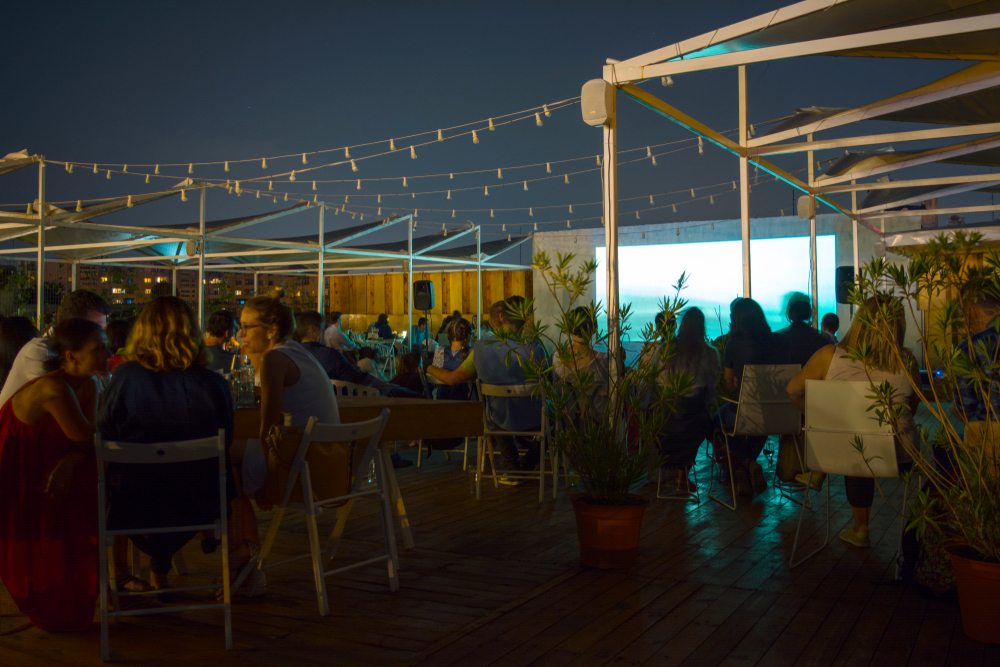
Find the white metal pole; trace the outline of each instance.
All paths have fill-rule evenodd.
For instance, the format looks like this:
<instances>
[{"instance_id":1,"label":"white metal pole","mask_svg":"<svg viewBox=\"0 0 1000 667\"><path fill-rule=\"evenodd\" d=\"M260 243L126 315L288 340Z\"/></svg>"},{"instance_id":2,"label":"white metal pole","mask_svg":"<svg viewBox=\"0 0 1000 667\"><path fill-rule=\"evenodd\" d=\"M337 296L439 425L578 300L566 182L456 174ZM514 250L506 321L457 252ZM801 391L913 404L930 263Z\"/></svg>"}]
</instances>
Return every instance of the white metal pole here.
<instances>
[{"instance_id":1,"label":"white metal pole","mask_svg":"<svg viewBox=\"0 0 1000 667\"><path fill-rule=\"evenodd\" d=\"M325 282L324 265L325 247L324 243L325 235L324 230L325 218L324 220L325 205L319 206L319 264L317 309L321 318L324 317L324 290Z\"/></svg>"},{"instance_id":2,"label":"white metal pole","mask_svg":"<svg viewBox=\"0 0 1000 667\"><path fill-rule=\"evenodd\" d=\"M481 263L482 259L481 246L481 226L476 228L476 244L477 250L476 254L477 260L477 280L476 285L477 289L476 293L477 313L477 330L474 334L477 341L481 336L482 322L484 311L482 302Z\"/></svg>"},{"instance_id":3,"label":"white metal pole","mask_svg":"<svg viewBox=\"0 0 1000 667\"><path fill-rule=\"evenodd\" d=\"M38 328L42 330L44 315L44 286L45 264L44 260L45 246L45 211L46 207L45 198L45 171L46 165L43 158L39 163L38 197L39 203L38 207L39 223L38 231L37 268L36 272L37 290L36 296L37 300L36 313Z\"/></svg>"},{"instance_id":4,"label":"white metal pole","mask_svg":"<svg viewBox=\"0 0 1000 667\"><path fill-rule=\"evenodd\" d=\"M819 329L820 325L818 313L818 278L817 255L817 223L815 211L815 197L812 201L813 210L810 219L810 273L813 327ZM815 172L814 173L815 164L813 158L813 151L807 151L808 165L808 182L810 189L814 186ZM808 141L812 142L813 134L807 134Z\"/></svg>"},{"instance_id":5,"label":"white metal pole","mask_svg":"<svg viewBox=\"0 0 1000 667\"><path fill-rule=\"evenodd\" d=\"M172 269L172 295L176 297L178 288L177 283L177 272L178 270L175 263L175 265Z\"/></svg>"},{"instance_id":6,"label":"white metal pole","mask_svg":"<svg viewBox=\"0 0 1000 667\"><path fill-rule=\"evenodd\" d=\"M71 266L71 291L77 291L77 271L78 263L74 261Z\"/></svg>"},{"instance_id":7,"label":"white metal pole","mask_svg":"<svg viewBox=\"0 0 1000 667\"><path fill-rule=\"evenodd\" d=\"M608 330L608 351L611 362L617 364L620 358L620 335L618 318L619 310L618 257L617 180L617 128L616 107L617 89L611 96L612 106L608 121L603 127L604 146L602 167L603 179L603 212L605 227L607 289L606 301Z\"/></svg>"},{"instance_id":8,"label":"white metal pole","mask_svg":"<svg viewBox=\"0 0 1000 667\"><path fill-rule=\"evenodd\" d=\"M413 327L412 323L413 307L413 232L414 222L412 218L407 224L408 236L408 255L407 272L408 294L408 322L407 339L408 351L412 351L412 347ZM428 323L428 335L429 337L430 327Z\"/></svg>"},{"instance_id":9,"label":"white metal pole","mask_svg":"<svg viewBox=\"0 0 1000 667\"><path fill-rule=\"evenodd\" d=\"M200 194L199 217L199 233L200 237L199 252L198 281L199 286L198 297L198 322L200 328L204 328L205 300L205 230L206 192L206 188L202 185Z\"/></svg>"},{"instance_id":10,"label":"white metal pole","mask_svg":"<svg viewBox=\"0 0 1000 667\"><path fill-rule=\"evenodd\" d=\"M743 298L751 298L751 264L750 241L749 192L749 163L748 158L744 156L739 160L740 182L741 235L742 243L743 278ZM746 148L748 127L747 114L747 98L746 67L742 64L738 69L739 107L739 137L741 146Z\"/></svg>"},{"instance_id":11,"label":"white metal pole","mask_svg":"<svg viewBox=\"0 0 1000 667\"><path fill-rule=\"evenodd\" d=\"M254 297L258 296L258 283L259 275L257 271L254 271L253 275L254 279Z\"/></svg>"},{"instance_id":12,"label":"white metal pole","mask_svg":"<svg viewBox=\"0 0 1000 667\"><path fill-rule=\"evenodd\" d=\"M853 213L852 224L853 254L853 262L855 281L857 277L860 263L859 256L858 234L857 207L857 191L852 191L851 194L852 215ZM852 179L851 184L853 185L857 182Z\"/></svg>"}]
</instances>

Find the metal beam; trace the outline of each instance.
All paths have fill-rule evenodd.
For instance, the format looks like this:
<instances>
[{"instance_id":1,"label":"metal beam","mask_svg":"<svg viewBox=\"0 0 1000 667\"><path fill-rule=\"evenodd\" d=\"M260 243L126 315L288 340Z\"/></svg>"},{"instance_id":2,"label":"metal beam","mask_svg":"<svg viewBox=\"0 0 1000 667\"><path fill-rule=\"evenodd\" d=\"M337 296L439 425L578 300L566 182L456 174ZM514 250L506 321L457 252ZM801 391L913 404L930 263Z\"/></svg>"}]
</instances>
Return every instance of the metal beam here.
<instances>
[{"instance_id":1,"label":"metal beam","mask_svg":"<svg viewBox=\"0 0 1000 667\"><path fill-rule=\"evenodd\" d=\"M881 211L913 203L918 203L933 198L938 198L966 192L984 187L984 186L1000 184L1000 177L991 183L979 183L958 185L933 192L929 192L885 203L881 205L861 209L857 210L859 214L864 214L876 211Z\"/></svg>"},{"instance_id":2,"label":"metal beam","mask_svg":"<svg viewBox=\"0 0 1000 667\"><path fill-rule=\"evenodd\" d=\"M402 222L409 222L412 218L412 214L397 218L384 220L382 225L378 227L374 227L351 235L330 243L326 247L335 247L364 236L377 231L380 231L386 227Z\"/></svg>"},{"instance_id":3,"label":"metal beam","mask_svg":"<svg viewBox=\"0 0 1000 667\"><path fill-rule=\"evenodd\" d=\"M39 160L38 189L39 213L37 251L37 270L36 275L37 285L36 324L39 330L43 330L44 311L45 243L46 217L46 164L43 157Z\"/></svg>"},{"instance_id":4,"label":"metal beam","mask_svg":"<svg viewBox=\"0 0 1000 667\"><path fill-rule=\"evenodd\" d=\"M210 236L215 236L225 232L229 232L263 223L308 209L306 201L302 201L289 209L263 215L214 229L207 234Z\"/></svg>"},{"instance_id":5,"label":"metal beam","mask_svg":"<svg viewBox=\"0 0 1000 667\"><path fill-rule=\"evenodd\" d=\"M413 253L413 257L418 257L434 249L454 241L455 239L468 234L474 231L474 226L470 225L462 231L461 231L452 235L450 238L446 236L439 241Z\"/></svg>"},{"instance_id":6,"label":"metal beam","mask_svg":"<svg viewBox=\"0 0 1000 667\"><path fill-rule=\"evenodd\" d=\"M520 240L509 245L499 252L491 255L482 256L482 261L486 262L493 258L503 254L514 248L515 248L528 241L533 240L534 234L530 234ZM477 241L477 248L480 247L478 240Z\"/></svg>"},{"instance_id":7,"label":"metal beam","mask_svg":"<svg viewBox=\"0 0 1000 667\"><path fill-rule=\"evenodd\" d=\"M991 205L987 206L978 206L964 207L944 208L934 209L930 211L892 211L873 213L860 216L863 219L894 218L911 217L918 217L923 214L931 212L936 215L963 213L988 212L1000 210L1000 205Z\"/></svg>"},{"instance_id":8,"label":"metal beam","mask_svg":"<svg viewBox=\"0 0 1000 667\"><path fill-rule=\"evenodd\" d=\"M752 147L748 148L748 156L760 156L815 151L857 146L875 145L932 139L957 137L996 133L1000 132L1000 122L983 124L872 135L834 139Z\"/></svg>"},{"instance_id":9,"label":"metal beam","mask_svg":"<svg viewBox=\"0 0 1000 667\"><path fill-rule=\"evenodd\" d=\"M997 179L999 174L985 174L918 179L895 181L880 181L856 184L850 184L815 187L815 193L820 194L845 193L855 191L862 191L938 185L965 183L979 183L983 186Z\"/></svg>"}]
</instances>

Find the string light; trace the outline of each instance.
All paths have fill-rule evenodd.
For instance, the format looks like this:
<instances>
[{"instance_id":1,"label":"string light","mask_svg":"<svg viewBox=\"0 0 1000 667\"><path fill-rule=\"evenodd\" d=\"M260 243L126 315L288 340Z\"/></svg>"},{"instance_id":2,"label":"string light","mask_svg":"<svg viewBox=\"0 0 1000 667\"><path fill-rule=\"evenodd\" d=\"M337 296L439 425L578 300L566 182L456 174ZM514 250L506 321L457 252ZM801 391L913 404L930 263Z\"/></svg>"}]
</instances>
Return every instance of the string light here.
<instances>
[{"instance_id":1,"label":"string light","mask_svg":"<svg viewBox=\"0 0 1000 667\"><path fill-rule=\"evenodd\" d=\"M533 209L531 208L529 208L529 216L533 217Z\"/></svg>"},{"instance_id":2,"label":"string light","mask_svg":"<svg viewBox=\"0 0 1000 667\"><path fill-rule=\"evenodd\" d=\"M691 198L694 199L695 197L695 192L693 188L690 190Z\"/></svg>"},{"instance_id":3,"label":"string light","mask_svg":"<svg viewBox=\"0 0 1000 667\"><path fill-rule=\"evenodd\" d=\"M106 179L110 180L111 177L110 173L111 174L110 170L107 171Z\"/></svg>"},{"instance_id":4,"label":"string light","mask_svg":"<svg viewBox=\"0 0 1000 667\"><path fill-rule=\"evenodd\" d=\"M275 203L276 205L277 201L278 201L276 196L273 196L273 203Z\"/></svg>"},{"instance_id":5,"label":"string light","mask_svg":"<svg viewBox=\"0 0 1000 667\"><path fill-rule=\"evenodd\" d=\"M403 187L408 187L407 178L405 177L403 177Z\"/></svg>"},{"instance_id":6,"label":"string light","mask_svg":"<svg viewBox=\"0 0 1000 667\"><path fill-rule=\"evenodd\" d=\"M572 214L573 212L573 208L571 203L569 206L569 213Z\"/></svg>"},{"instance_id":7,"label":"string light","mask_svg":"<svg viewBox=\"0 0 1000 667\"><path fill-rule=\"evenodd\" d=\"M76 212L82 212L83 208L82 207L82 201L78 200L76 208ZM30 210L30 205L29 208Z\"/></svg>"},{"instance_id":8,"label":"string light","mask_svg":"<svg viewBox=\"0 0 1000 667\"><path fill-rule=\"evenodd\" d=\"M497 171L497 177L502 180L503 176L502 175L502 171L503 170L499 169Z\"/></svg>"},{"instance_id":9,"label":"string light","mask_svg":"<svg viewBox=\"0 0 1000 667\"><path fill-rule=\"evenodd\" d=\"M567 174L564 175L564 180L565 184L569 184L569 175Z\"/></svg>"},{"instance_id":10,"label":"string light","mask_svg":"<svg viewBox=\"0 0 1000 667\"><path fill-rule=\"evenodd\" d=\"M186 190L182 190L181 193L181 198L182 202L187 202L187 199Z\"/></svg>"},{"instance_id":11,"label":"string light","mask_svg":"<svg viewBox=\"0 0 1000 667\"><path fill-rule=\"evenodd\" d=\"M528 189L527 181L524 181L523 186L524 191L528 191L529 187Z\"/></svg>"},{"instance_id":12,"label":"string light","mask_svg":"<svg viewBox=\"0 0 1000 667\"><path fill-rule=\"evenodd\" d=\"M667 87L671 87L675 84L671 76L667 76L665 77L661 77L661 82L662 86Z\"/></svg>"},{"instance_id":13,"label":"string light","mask_svg":"<svg viewBox=\"0 0 1000 667\"><path fill-rule=\"evenodd\" d=\"M737 188L735 181L733 181L732 184L732 188L734 191L738 189Z\"/></svg>"},{"instance_id":14,"label":"string light","mask_svg":"<svg viewBox=\"0 0 1000 667\"><path fill-rule=\"evenodd\" d=\"M148 184L150 183L150 176L151 175L147 174L145 179L145 183Z\"/></svg>"},{"instance_id":15,"label":"string light","mask_svg":"<svg viewBox=\"0 0 1000 667\"><path fill-rule=\"evenodd\" d=\"M123 166L123 173L127 173L127 169L128 165L126 164L124 165Z\"/></svg>"},{"instance_id":16,"label":"string light","mask_svg":"<svg viewBox=\"0 0 1000 667\"><path fill-rule=\"evenodd\" d=\"M551 163L546 163L546 173L552 174L551 173Z\"/></svg>"},{"instance_id":17,"label":"string light","mask_svg":"<svg viewBox=\"0 0 1000 667\"><path fill-rule=\"evenodd\" d=\"M452 180L454 180L454 174L452 173L449 174L449 179Z\"/></svg>"},{"instance_id":18,"label":"string light","mask_svg":"<svg viewBox=\"0 0 1000 667\"><path fill-rule=\"evenodd\" d=\"M193 163L189 163L189 167L188 172L189 174L193 174Z\"/></svg>"},{"instance_id":19,"label":"string light","mask_svg":"<svg viewBox=\"0 0 1000 667\"><path fill-rule=\"evenodd\" d=\"M390 139L390 151L392 152L396 151L396 148L394 143L394 139Z\"/></svg>"},{"instance_id":20,"label":"string light","mask_svg":"<svg viewBox=\"0 0 1000 667\"><path fill-rule=\"evenodd\" d=\"M159 170L159 164L155 165L154 175L159 175L160 171ZM94 173L98 173L96 171L96 164Z\"/></svg>"},{"instance_id":21,"label":"string light","mask_svg":"<svg viewBox=\"0 0 1000 667\"><path fill-rule=\"evenodd\" d=\"M714 205L714 196L712 195L710 195L710 204Z\"/></svg>"},{"instance_id":22,"label":"string light","mask_svg":"<svg viewBox=\"0 0 1000 667\"><path fill-rule=\"evenodd\" d=\"M495 126L492 118L490 118L488 122L488 126L490 131L494 131L495 130Z\"/></svg>"},{"instance_id":23,"label":"string light","mask_svg":"<svg viewBox=\"0 0 1000 667\"><path fill-rule=\"evenodd\" d=\"M293 182L296 180L295 177L296 173L295 170L293 170L290 175L289 180Z\"/></svg>"},{"instance_id":24,"label":"string light","mask_svg":"<svg viewBox=\"0 0 1000 667\"><path fill-rule=\"evenodd\" d=\"M240 181L236 181L235 184L235 190L238 194L241 193L241 188Z\"/></svg>"},{"instance_id":25,"label":"string light","mask_svg":"<svg viewBox=\"0 0 1000 667\"><path fill-rule=\"evenodd\" d=\"M502 226L502 231L506 231L506 227L504 223Z\"/></svg>"},{"instance_id":26,"label":"string light","mask_svg":"<svg viewBox=\"0 0 1000 667\"><path fill-rule=\"evenodd\" d=\"M349 195L345 195L345 204L349 203Z\"/></svg>"},{"instance_id":27,"label":"string light","mask_svg":"<svg viewBox=\"0 0 1000 667\"><path fill-rule=\"evenodd\" d=\"M451 200L451 192L449 189L447 192L447 199L450 200Z\"/></svg>"},{"instance_id":28,"label":"string light","mask_svg":"<svg viewBox=\"0 0 1000 667\"><path fill-rule=\"evenodd\" d=\"M230 170L228 161L227 160L224 164L224 170L225 172L229 172Z\"/></svg>"},{"instance_id":29,"label":"string light","mask_svg":"<svg viewBox=\"0 0 1000 667\"><path fill-rule=\"evenodd\" d=\"M494 218L494 211L492 208L490 211L490 217L493 218Z\"/></svg>"},{"instance_id":30,"label":"string light","mask_svg":"<svg viewBox=\"0 0 1000 667\"><path fill-rule=\"evenodd\" d=\"M534 224L534 231L537 231L538 229L538 225L536 221Z\"/></svg>"},{"instance_id":31,"label":"string light","mask_svg":"<svg viewBox=\"0 0 1000 667\"><path fill-rule=\"evenodd\" d=\"M651 156L651 160L652 166L657 166L656 156Z\"/></svg>"},{"instance_id":32,"label":"string light","mask_svg":"<svg viewBox=\"0 0 1000 667\"><path fill-rule=\"evenodd\" d=\"M256 198L259 199L260 197L260 192L258 189L256 192Z\"/></svg>"},{"instance_id":33,"label":"string light","mask_svg":"<svg viewBox=\"0 0 1000 667\"><path fill-rule=\"evenodd\" d=\"M415 195L416 193L414 192L412 193L411 194L412 198L415 199Z\"/></svg>"},{"instance_id":34,"label":"string light","mask_svg":"<svg viewBox=\"0 0 1000 667\"><path fill-rule=\"evenodd\" d=\"M535 113L536 125L536 126L540 127L544 124L539 113Z\"/></svg>"},{"instance_id":35,"label":"string light","mask_svg":"<svg viewBox=\"0 0 1000 667\"><path fill-rule=\"evenodd\" d=\"M749 129L751 137L752 135L753 137L756 133L755 128L753 124L750 124Z\"/></svg>"},{"instance_id":36,"label":"string light","mask_svg":"<svg viewBox=\"0 0 1000 667\"><path fill-rule=\"evenodd\" d=\"M284 201L287 202L288 200L288 193L285 193L284 197Z\"/></svg>"},{"instance_id":37,"label":"string light","mask_svg":"<svg viewBox=\"0 0 1000 667\"><path fill-rule=\"evenodd\" d=\"M571 228L571 225L570 220L567 220L567 228Z\"/></svg>"},{"instance_id":38,"label":"string light","mask_svg":"<svg viewBox=\"0 0 1000 667\"><path fill-rule=\"evenodd\" d=\"M415 150L415 146L411 145L410 149L410 153L411 159L417 159L417 155Z\"/></svg>"},{"instance_id":39,"label":"string light","mask_svg":"<svg viewBox=\"0 0 1000 667\"><path fill-rule=\"evenodd\" d=\"M268 167L266 158L263 158L262 161L262 169L266 170Z\"/></svg>"},{"instance_id":40,"label":"string light","mask_svg":"<svg viewBox=\"0 0 1000 667\"><path fill-rule=\"evenodd\" d=\"M650 195L650 204L651 206L655 204L654 203L653 197L654 196Z\"/></svg>"},{"instance_id":41,"label":"string light","mask_svg":"<svg viewBox=\"0 0 1000 667\"><path fill-rule=\"evenodd\" d=\"M543 105L543 111L546 117L551 117L551 113L547 105Z\"/></svg>"},{"instance_id":42,"label":"string light","mask_svg":"<svg viewBox=\"0 0 1000 667\"><path fill-rule=\"evenodd\" d=\"M484 194L485 196L489 196L488 187L489 186L485 186L484 189Z\"/></svg>"},{"instance_id":43,"label":"string light","mask_svg":"<svg viewBox=\"0 0 1000 667\"><path fill-rule=\"evenodd\" d=\"M317 196L318 198L318 195L314 195L313 203L314 201L314 203L318 201Z\"/></svg>"},{"instance_id":44,"label":"string light","mask_svg":"<svg viewBox=\"0 0 1000 667\"><path fill-rule=\"evenodd\" d=\"M273 191L273 181L269 181L268 187L269 191Z\"/></svg>"},{"instance_id":45,"label":"string light","mask_svg":"<svg viewBox=\"0 0 1000 667\"><path fill-rule=\"evenodd\" d=\"M640 219L639 211L637 209L636 214L636 219Z\"/></svg>"},{"instance_id":46,"label":"string light","mask_svg":"<svg viewBox=\"0 0 1000 667\"><path fill-rule=\"evenodd\" d=\"M673 207L673 213L674 213L678 212L676 210L676 204L674 204Z\"/></svg>"},{"instance_id":47,"label":"string light","mask_svg":"<svg viewBox=\"0 0 1000 667\"><path fill-rule=\"evenodd\" d=\"M443 134L441 129L437 129L437 141L444 141L444 139Z\"/></svg>"},{"instance_id":48,"label":"string light","mask_svg":"<svg viewBox=\"0 0 1000 667\"><path fill-rule=\"evenodd\" d=\"M317 187L316 186L316 181L312 181L312 190L315 191L316 191Z\"/></svg>"},{"instance_id":49,"label":"string light","mask_svg":"<svg viewBox=\"0 0 1000 667\"><path fill-rule=\"evenodd\" d=\"M351 159L351 164L352 172L358 172L359 170L356 164L355 160Z\"/></svg>"},{"instance_id":50,"label":"string light","mask_svg":"<svg viewBox=\"0 0 1000 667\"><path fill-rule=\"evenodd\" d=\"M478 144L479 140L478 135L476 130L472 130L472 140L474 144Z\"/></svg>"},{"instance_id":51,"label":"string light","mask_svg":"<svg viewBox=\"0 0 1000 667\"><path fill-rule=\"evenodd\" d=\"M648 146L646 147L647 151L647 156L645 157L652 157L651 148Z\"/></svg>"},{"instance_id":52,"label":"string light","mask_svg":"<svg viewBox=\"0 0 1000 667\"><path fill-rule=\"evenodd\" d=\"M511 240L511 236L512 235L508 234L508 242L512 241Z\"/></svg>"},{"instance_id":53,"label":"string light","mask_svg":"<svg viewBox=\"0 0 1000 667\"><path fill-rule=\"evenodd\" d=\"M377 203L380 204L381 204L381 194L379 194L378 197Z\"/></svg>"},{"instance_id":54,"label":"string light","mask_svg":"<svg viewBox=\"0 0 1000 667\"><path fill-rule=\"evenodd\" d=\"M304 165L308 164L306 153L303 153L302 156L302 164ZM347 149L344 150L347 151Z\"/></svg>"},{"instance_id":55,"label":"string light","mask_svg":"<svg viewBox=\"0 0 1000 667\"><path fill-rule=\"evenodd\" d=\"M380 208L379 206L377 215L381 216L381 206Z\"/></svg>"},{"instance_id":56,"label":"string light","mask_svg":"<svg viewBox=\"0 0 1000 667\"><path fill-rule=\"evenodd\" d=\"M362 180L358 179L357 184L357 190L361 190L361 181Z\"/></svg>"},{"instance_id":57,"label":"string light","mask_svg":"<svg viewBox=\"0 0 1000 667\"><path fill-rule=\"evenodd\" d=\"M698 147L699 155L705 154L704 153L704 148L703 139L700 135L698 138Z\"/></svg>"},{"instance_id":58,"label":"string light","mask_svg":"<svg viewBox=\"0 0 1000 667\"><path fill-rule=\"evenodd\" d=\"M34 214L31 203L27 204L26 214L30 216Z\"/></svg>"},{"instance_id":59,"label":"string light","mask_svg":"<svg viewBox=\"0 0 1000 667\"><path fill-rule=\"evenodd\" d=\"M93 169L93 173L95 174L99 173L98 172L97 164L94 164ZM158 173L158 168L157 166L157 172L155 173Z\"/></svg>"},{"instance_id":60,"label":"string light","mask_svg":"<svg viewBox=\"0 0 1000 667\"><path fill-rule=\"evenodd\" d=\"M599 155L596 156L596 164L599 166L601 166L601 156Z\"/></svg>"}]
</instances>

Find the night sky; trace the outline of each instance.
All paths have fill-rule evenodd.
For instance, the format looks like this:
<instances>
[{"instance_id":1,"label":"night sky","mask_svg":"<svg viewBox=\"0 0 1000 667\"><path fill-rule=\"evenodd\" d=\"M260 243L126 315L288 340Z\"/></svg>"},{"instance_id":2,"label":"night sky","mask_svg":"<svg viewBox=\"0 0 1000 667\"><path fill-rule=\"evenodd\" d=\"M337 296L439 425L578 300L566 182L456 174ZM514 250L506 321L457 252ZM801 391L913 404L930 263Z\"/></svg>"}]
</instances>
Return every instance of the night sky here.
<instances>
[{"instance_id":1,"label":"night sky","mask_svg":"<svg viewBox=\"0 0 1000 667\"><path fill-rule=\"evenodd\" d=\"M775 1L471 3L49 2L6 3L3 12L9 38L3 77L7 97L2 109L3 153L23 149L56 160L137 165L251 159L242 165L195 167L193 178L244 179L302 167L299 153L335 149L309 158L309 167L343 159L343 146L380 142L351 150L354 159L388 150L388 139L485 120L578 96L583 82L601 76L605 57L624 59L780 7ZM594 157L601 151L601 132L582 123L578 105L553 112L538 128L533 118L479 134L479 145L465 137L421 147L412 161L407 146L432 139L432 135L397 141L398 153L359 162L358 174L345 164L274 182L274 193L301 192L312 198L311 179L345 181L317 185L319 199L339 204L350 194L349 208L374 220L377 194L383 194L383 214L423 209L418 218L423 232L468 220L488 226L483 240L530 231L537 222L540 231L599 225L600 180ZM737 159L710 145L700 157L689 133L624 98L619 103L620 150L643 149L620 157L620 161L645 157L645 147L680 141L652 152L681 151L619 166L620 198L643 197L620 203L622 225L739 217L739 204L730 182L738 178ZM754 124L784 116L803 106L854 106L908 90L968 65L963 63L818 57L749 66L750 118ZM721 131L736 128L737 72L731 69L676 77L674 88L648 83L648 90ZM168 186L187 176L187 166L160 169L177 177L145 185L143 176L48 169L48 200L71 201L140 193ZM102 218L99 222L146 225L198 221L195 196L185 204L178 197ZM209 191L208 220L231 218L280 208L270 200ZM0 203L20 210L37 195L37 170L28 169L0 178ZM752 216L790 214L794 195L787 184L756 187L751 197ZM315 209L245 233L278 238L316 231ZM867 122L820 136L920 128L916 125ZM959 165L908 169L906 177L975 172ZM950 198L947 203L989 204L989 194L977 193ZM530 183L526 193L520 181L546 177L545 162L587 158L551 166L554 178ZM654 198L656 205L680 203L676 215L670 208L634 213L649 206L648 195L671 192ZM804 166L804 155L775 160L790 170ZM417 179L421 175L491 169L486 173ZM327 219L334 228L360 223L342 214ZM703 196L717 194L715 205L690 199L690 187ZM490 208L533 207L529 211L488 213ZM259 159L288 154L297 157L270 161L265 172ZM451 201L443 192L410 197L411 192L453 190ZM589 170L565 184L561 174ZM129 171L148 173L152 168L129 166ZM358 192L356 178L391 180L363 182Z\"/></svg>"}]
</instances>

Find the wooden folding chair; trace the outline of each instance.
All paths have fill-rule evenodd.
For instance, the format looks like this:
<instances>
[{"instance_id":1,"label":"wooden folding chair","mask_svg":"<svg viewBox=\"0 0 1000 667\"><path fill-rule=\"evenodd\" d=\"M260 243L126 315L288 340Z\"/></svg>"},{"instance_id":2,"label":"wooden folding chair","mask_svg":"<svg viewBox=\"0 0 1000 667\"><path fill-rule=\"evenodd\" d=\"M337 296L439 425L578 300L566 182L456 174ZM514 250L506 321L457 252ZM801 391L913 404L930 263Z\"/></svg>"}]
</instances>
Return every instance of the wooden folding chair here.
<instances>
[{"instance_id":1,"label":"wooden folding chair","mask_svg":"<svg viewBox=\"0 0 1000 667\"><path fill-rule=\"evenodd\" d=\"M805 382L805 472L818 472L856 477L883 478L899 478L894 435L891 424L880 425L876 416L869 409L872 403L870 383L809 380ZM831 479L826 479L826 534L823 543L816 549L796 561L795 554L798 548L805 504L801 508L790 560L790 567L794 568L820 551L828 544L830 537L830 493ZM907 520L905 516L908 489L904 488L903 506L899 553ZM855 446L855 435L862 438L864 453L860 453ZM810 495L811 487L807 485L805 492Z\"/></svg>"},{"instance_id":2,"label":"wooden folding chair","mask_svg":"<svg viewBox=\"0 0 1000 667\"><path fill-rule=\"evenodd\" d=\"M100 577L101 646L102 660L109 660L108 618L219 608L224 610L225 641L227 650L232 649L228 547L228 526L227 473L225 451L225 431L220 429L217 436L188 441L150 444L102 441L100 433L94 435L98 478ZM176 605L146 609L122 610L119 598L123 596L152 595L158 591L134 592L118 592L115 577L113 538L118 535L187 532L213 530L217 539L221 540L221 556L223 591L223 602L192 605ZM220 518L219 523L151 528L134 526L107 530L105 463L142 464L159 464L200 461L214 458L218 460L219 505ZM217 584L171 588L171 593L218 588ZM114 610L109 611L109 582Z\"/></svg>"},{"instance_id":3,"label":"wooden folding chair","mask_svg":"<svg viewBox=\"0 0 1000 667\"><path fill-rule=\"evenodd\" d=\"M734 401L721 397L725 401L736 404L736 418L731 432L721 429L726 442L726 453L733 501L731 505L712 494L717 456L713 448L709 498L732 510L737 510L735 483L729 447L729 439L738 436L765 436L798 433L801 429L801 414L786 392L787 384L801 368L798 364L780 365L745 365L740 386L739 401Z\"/></svg>"},{"instance_id":4,"label":"wooden folding chair","mask_svg":"<svg viewBox=\"0 0 1000 667\"><path fill-rule=\"evenodd\" d=\"M320 616L326 616L329 612L326 577L379 562L387 562L390 591L398 591L398 559L391 510L391 500L387 480L387 463L378 447L390 410L386 407L376 419L346 424L319 424L315 417L309 419L289 471L281 502L277 504L257 562L259 570L307 558L312 559L314 581ZM334 557L354 500L365 497L374 498L380 505L385 551L382 555L331 570L323 569L323 556ZM285 513L289 508L305 513L311 551L274 563L266 563ZM351 447L349 469L344 471L316 470L315 480L309 464L310 448L345 446ZM335 525L325 548L321 550L317 517L326 507L337 507ZM374 459L376 470L376 488L368 488L363 474ZM316 488L318 483L324 485L332 497L321 497ZM339 490L333 478L343 479L344 483ZM293 493L303 499L296 503Z\"/></svg>"}]
</instances>

